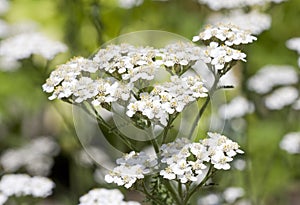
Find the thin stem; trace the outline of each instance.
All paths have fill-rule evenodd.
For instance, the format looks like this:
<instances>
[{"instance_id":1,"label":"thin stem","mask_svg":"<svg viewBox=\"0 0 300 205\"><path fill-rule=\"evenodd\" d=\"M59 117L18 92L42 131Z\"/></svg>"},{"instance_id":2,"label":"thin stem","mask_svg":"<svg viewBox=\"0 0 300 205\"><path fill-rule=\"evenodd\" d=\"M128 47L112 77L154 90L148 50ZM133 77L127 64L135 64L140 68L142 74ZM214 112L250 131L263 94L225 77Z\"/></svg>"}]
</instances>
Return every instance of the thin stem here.
<instances>
[{"instance_id":1,"label":"thin stem","mask_svg":"<svg viewBox=\"0 0 300 205\"><path fill-rule=\"evenodd\" d=\"M218 82L220 77L219 76L217 73L215 76L215 79L211 89L208 96L207 97L206 101L205 101L197 115L192 125L192 127L189 134L190 138L191 140L192 138L192 137L197 127L199 122L211 99L211 97L214 93L216 89L217 85Z\"/></svg>"},{"instance_id":2,"label":"thin stem","mask_svg":"<svg viewBox=\"0 0 300 205\"><path fill-rule=\"evenodd\" d=\"M163 205L165 204L161 202L151 195L147 189L146 184L145 186L144 180L142 184L143 184L143 191L142 191L145 195L146 193L146 196L156 203L162 205Z\"/></svg>"},{"instance_id":3,"label":"thin stem","mask_svg":"<svg viewBox=\"0 0 300 205\"><path fill-rule=\"evenodd\" d=\"M185 198L183 201L182 205L186 205L188 202L190 198L198 189L199 188L204 185L209 178L214 174L213 169L213 165L210 165L209 169L206 176L205 177L200 184L194 187L188 192L187 193L186 197Z\"/></svg>"},{"instance_id":4,"label":"thin stem","mask_svg":"<svg viewBox=\"0 0 300 205\"><path fill-rule=\"evenodd\" d=\"M131 145L131 143L127 138L126 136L121 133L116 129L112 129L110 125L100 116L93 106L90 106L93 111L93 113L91 113L86 104L81 104L84 106L80 106L89 114L93 114L92 115L97 118L96 119L99 127L100 126L101 126L108 130L108 132L109 132L115 135L120 137L120 138L128 147L129 148L134 151L138 151Z\"/></svg>"},{"instance_id":5,"label":"thin stem","mask_svg":"<svg viewBox=\"0 0 300 205\"><path fill-rule=\"evenodd\" d=\"M165 185L166 186L168 190L171 194L177 205L183 205L181 200L179 196L178 197L177 193L174 188L171 184L169 180L163 180Z\"/></svg>"},{"instance_id":6,"label":"thin stem","mask_svg":"<svg viewBox=\"0 0 300 205\"><path fill-rule=\"evenodd\" d=\"M177 117L179 114L180 113L176 113L175 116L171 115L170 114L170 118L167 125L164 129L162 143L160 144L165 144L167 139L167 135L169 131L172 127L172 125L174 121Z\"/></svg>"}]
</instances>

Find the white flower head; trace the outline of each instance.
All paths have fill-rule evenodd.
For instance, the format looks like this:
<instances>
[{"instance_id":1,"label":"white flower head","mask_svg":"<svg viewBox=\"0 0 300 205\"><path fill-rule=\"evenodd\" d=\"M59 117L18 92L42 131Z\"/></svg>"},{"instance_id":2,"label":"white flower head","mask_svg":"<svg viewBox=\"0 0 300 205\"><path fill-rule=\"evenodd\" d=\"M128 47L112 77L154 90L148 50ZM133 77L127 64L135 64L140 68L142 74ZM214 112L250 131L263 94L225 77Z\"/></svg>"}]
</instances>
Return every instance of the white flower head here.
<instances>
[{"instance_id":1,"label":"white flower head","mask_svg":"<svg viewBox=\"0 0 300 205\"><path fill-rule=\"evenodd\" d=\"M143 152L137 153L133 151L128 154L126 154L121 158L117 159L116 163L120 165L116 167L109 173L110 174L105 175L105 181L108 183L115 183L119 186L123 186L127 188L129 188L137 181L135 180L141 179L153 169L154 169L157 164L157 160L154 158L147 155Z\"/></svg>"},{"instance_id":2,"label":"white flower head","mask_svg":"<svg viewBox=\"0 0 300 205\"><path fill-rule=\"evenodd\" d=\"M285 86L277 89L270 94L265 97L265 105L268 109L273 110L279 110L286 106L293 104L297 99L299 95L299 93L297 89L293 87L289 86Z\"/></svg>"},{"instance_id":3,"label":"white flower head","mask_svg":"<svg viewBox=\"0 0 300 205\"><path fill-rule=\"evenodd\" d=\"M6 204L4 203L7 201L8 197L0 192L0 205Z\"/></svg>"},{"instance_id":4,"label":"white flower head","mask_svg":"<svg viewBox=\"0 0 300 205\"><path fill-rule=\"evenodd\" d=\"M31 177L25 174L7 174L2 177L0 183L0 190L4 195L9 196L30 196L44 198L52 194L52 190L55 186L55 185L50 179L43 177Z\"/></svg>"},{"instance_id":5,"label":"white flower head","mask_svg":"<svg viewBox=\"0 0 300 205\"><path fill-rule=\"evenodd\" d=\"M126 9L130 9L134 7L140 6L143 2L143 0L118 0L119 6L122 8Z\"/></svg>"},{"instance_id":6,"label":"white flower head","mask_svg":"<svg viewBox=\"0 0 300 205\"><path fill-rule=\"evenodd\" d=\"M79 205L140 205L140 203L132 201L127 201L129 202L123 201L124 197L122 193L118 190L116 189L112 189L96 188L98 189L93 189L91 190L86 194L80 197L79 202L80 200Z\"/></svg>"},{"instance_id":7,"label":"white flower head","mask_svg":"<svg viewBox=\"0 0 300 205\"><path fill-rule=\"evenodd\" d=\"M257 38L251 35L252 34L248 31L243 30L236 26L231 24L221 24L220 22L220 24L212 26L213 25L207 25L203 32L201 32L198 36L200 37L194 37L194 40L202 40L206 41L207 40L216 39L221 42L228 46L229 46L252 43L253 41L257 40Z\"/></svg>"},{"instance_id":8,"label":"white flower head","mask_svg":"<svg viewBox=\"0 0 300 205\"><path fill-rule=\"evenodd\" d=\"M286 43L286 45L289 49L294 50L300 55L300 37L297 37L289 39Z\"/></svg>"},{"instance_id":9,"label":"white flower head","mask_svg":"<svg viewBox=\"0 0 300 205\"><path fill-rule=\"evenodd\" d=\"M8 0L0 0L0 15L4 14L5 13L9 10L10 4Z\"/></svg>"},{"instance_id":10,"label":"white flower head","mask_svg":"<svg viewBox=\"0 0 300 205\"><path fill-rule=\"evenodd\" d=\"M211 9L217 11L217 10L226 9L231 9L240 8L248 6L263 6L267 4L268 3L280 3L285 1L287 0L199 0L197 1L201 4L205 4Z\"/></svg>"},{"instance_id":11,"label":"white flower head","mask_svg":"<svg viewBox=\"0 0 300 205\"><path fill-rule=\"evenodd\" d=\"M256 92L257 93L261 94L265 94L272 90L275 87L281 85L290 85L294 84L298 82L298 75L294 68L292 66L286 65L267 65L262 68L254 75L248 80L247 84L249 89Z\"/></svg>"},{"instance_id":12,"label":"white flower head","mask_svg":"<svg viewBox=\"0 0 300 205\"><path fill-rule=\"evenodd\" d=\"M65 52L68 48L64 44L56 41L52 41L43 35L44 34L31 32L32 33L22 33L4 40L0 44L0 56L3 56L7 58L18 60L29 58L33 54L40 55L46 59L51 60L59 53Z\"/></svg>"},{"instance_id":13,"label":"white flower head","mask_svg":"<svg viewBox=\"0 0 300 205\"><path fill-rule=\"evenodd\" d=\"M254 111L254 107L253 103L249 102L246 98L239 96L230 101L228 104L224 104L220 106L219 111L219 115L224 119L230 119L242 117L245 115Z\"/></svg>"},{"instance_id":14,"label":"white flower head","mask_svg":"<svg viewBox=\"0 0 300 205\"><path fill-rule=\"evenodd\" d=\"M242 29L245 30L249 31L253 34L257 35L270 28L271 24L271 16L267 14L258 12L257 10L254 10L248 13L246 13L242 10L232 10L234 11L230 11L227 15L216 13L218 14L212 14L212 15L208 17L207 23L212 24L216 24L221 22L225 24L229 24L230 23L237 26ZM199 39L196 41L201 40Z\"/></svg>"},{"instance_id":15,"label":"white flower head","mask_svg":"<svg viewBox=\"0 0 300 205\"><path fill-rule=\"evenodd\" d=\"M286 134L281 141L279 145L281 149L285 150L286 151L291 154L299 154L300 152L300 132L292 132L287 134Z\"/></svg>"},{"instance_id":16,"label":"white flower head","mask_svg":"<svg viewBox=\"0 0 300 205\"><path fill-rule=\"evenodd\" d=\"M236 200L244 195L244 191L243 188L237 187L229 187L223 192L223 196L226 202L230 203L230 204L236 201Z\"/></svg>"}]
</instances>

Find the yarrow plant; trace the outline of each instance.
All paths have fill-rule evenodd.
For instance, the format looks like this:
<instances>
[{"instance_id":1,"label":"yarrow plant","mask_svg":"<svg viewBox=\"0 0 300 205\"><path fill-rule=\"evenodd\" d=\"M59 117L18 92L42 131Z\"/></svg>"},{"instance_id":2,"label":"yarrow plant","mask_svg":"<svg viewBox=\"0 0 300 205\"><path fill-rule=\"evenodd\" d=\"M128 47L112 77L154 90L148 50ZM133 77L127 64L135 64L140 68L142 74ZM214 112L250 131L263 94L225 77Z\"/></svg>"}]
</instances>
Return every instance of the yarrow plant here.
<instances>
[{"instance_id":1,"label":"yarrow plant","mask_svg":"<svg viewBox=\"0 0 300 205\"><path fill-rule=\"evenodd\" d=\"M30 177L29 175L25 174L7 174L3 176L2 177L0 181L0 204L4 204L9 197L19 197L30 196L34 198L45 198L51 195L52 194L52 190L55 186L54 182L51 180L45 177L38 176Z\"/></svg>"},{"instance_id":2,"label":"yarrow plant","mask_svg":"<svg viewBox=\"0 0 300 205\"><path fill-rule=\"evenodd\" d=\"M195 139L194 135L200 119L208 105L215 91L222 88L218 86L219 79L226 74L237 61L245 61L246 54L241 51L242 45L251 43L257 39L249 33L233 25L221 24L208 27L193 39L194 43L200 41L205 42L199 46L189 42L181 42L173 43L161 48L136 46L130 44L110 45L99 50L92 58L76 57L64 64L58 66L51 74L42 87L45 93L51 93L49 100L59 99L80 107L96 119L99 127L111 137L122 140L130 151L121 158L116 160L117 165L105 177L106 182L115 184L143 192L148 202L155 204L176 204L185 205L189 203L191 196L203 186L219 170L230 170L230 164L236 155L243 153L238 144L221 134L213 132L207 132L208 138ZM149 139L144 143L153 147L155 154L150 156L136 146L134 140L123 131L120 126L106 119L101 115L100 108L105 110L131 124L135 129L144 131ZM183 113L186 108L194 102L202 103L200 110L196 113L188 139L172 135L170 131L175 125L176 119ZM205 63L214 76L214 81L211 87L206 86L205 80L192 69L199 62Z\"/></svg>"}]
</instances>

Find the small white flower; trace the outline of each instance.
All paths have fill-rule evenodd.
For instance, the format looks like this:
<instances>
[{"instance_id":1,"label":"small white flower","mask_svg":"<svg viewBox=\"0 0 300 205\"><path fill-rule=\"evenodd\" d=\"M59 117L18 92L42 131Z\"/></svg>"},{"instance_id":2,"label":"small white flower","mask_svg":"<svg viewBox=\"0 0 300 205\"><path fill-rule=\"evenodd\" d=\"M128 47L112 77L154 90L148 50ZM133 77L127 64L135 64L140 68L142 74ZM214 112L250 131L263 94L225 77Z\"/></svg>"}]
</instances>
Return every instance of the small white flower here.
<instances>
[{"instance_id":1,"label":"small white flower","mask_svg":"<svg viewBox=\"0 0 300 205\"><path fill-rule=\"evenodd\" d=\"M233 159L232 158L225 155L224 154L223 152L218 150L218 151L215 152L211 157L211 162L217 170L218 169L222 169L226 170L230 169L230 166L228 162L231 162Z\"/></svg>"}]
</instances>

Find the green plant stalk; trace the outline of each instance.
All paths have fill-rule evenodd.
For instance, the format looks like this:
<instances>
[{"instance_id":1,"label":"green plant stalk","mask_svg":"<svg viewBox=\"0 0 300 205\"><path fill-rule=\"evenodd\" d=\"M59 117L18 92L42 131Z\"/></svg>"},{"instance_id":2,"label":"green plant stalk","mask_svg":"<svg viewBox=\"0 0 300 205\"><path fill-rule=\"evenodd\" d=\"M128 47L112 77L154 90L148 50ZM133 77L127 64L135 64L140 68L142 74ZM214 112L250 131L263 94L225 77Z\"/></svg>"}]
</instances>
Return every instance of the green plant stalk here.
<instances>
[{"instance_id":1,"label":"green plant stalk","mask_svg":"<svg viewBox=\"0 0 300 205\"><path fill-rule=\"evenodd\" d=\"M210 165L209 169L206 176L205 177L200 184L194 187L190 190L188 191L186 196L183 201L182 205L187 205L187 202L188 204L190 198L199 188L203 186L210 177L214 174L213 169L213 165Z\"/></svg>"},{"instance_id":2,"label":"green plant stalk","mask_svg":"<svg viewBox=\"0 0 300 205\"><path fill-rule=\"evenodd\" d=\"M217 74L215 74L215 79L211 89L209 92L209 95L208 95L206 100L202 106L195 119L192 125L192 127L189 134L190 138L191 140L192 138L192 137L197 127L199 122L211 99L210 95L212 96L216 90L217 88L217 83L219 82L220 76Z\"/></svg>"},{"instance_id":3,"label":"green plant stalk","mask_svg":"<svg viewBox=\"0 0 300 205\"><path fill-rule=\"evenodd\" d=\"M172 185L171 184L169 180L163 180L164 183L168 190L171 194L177 205L185 205L183 204L182 203L182 199L178 195L176 191Z\"/></svg>"}]
</instances>

